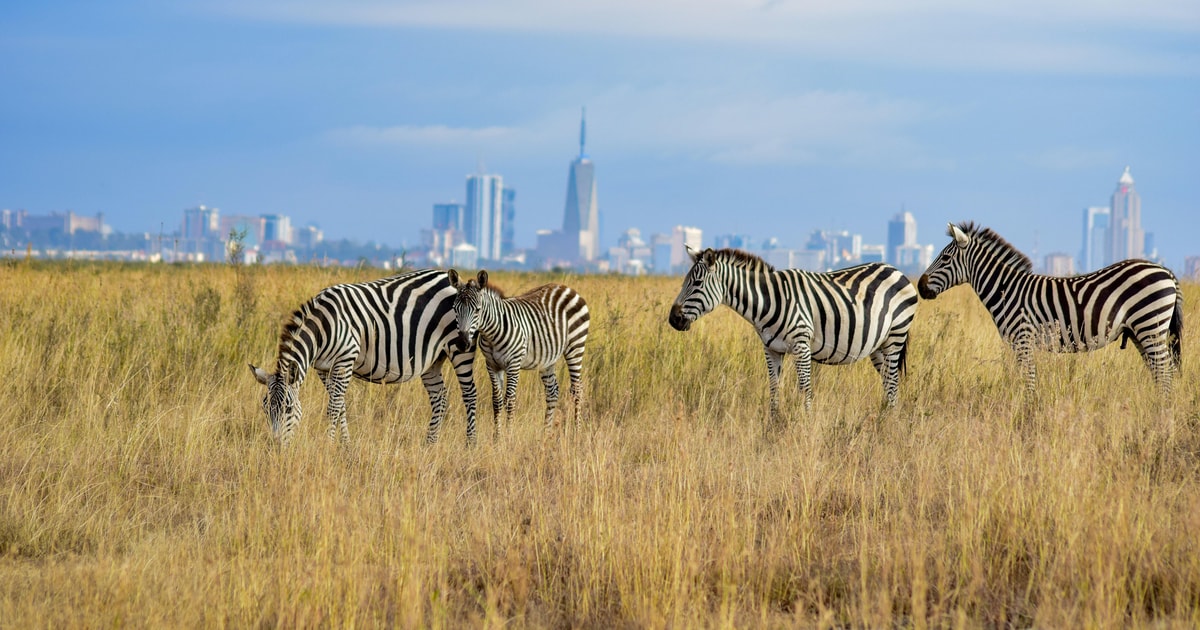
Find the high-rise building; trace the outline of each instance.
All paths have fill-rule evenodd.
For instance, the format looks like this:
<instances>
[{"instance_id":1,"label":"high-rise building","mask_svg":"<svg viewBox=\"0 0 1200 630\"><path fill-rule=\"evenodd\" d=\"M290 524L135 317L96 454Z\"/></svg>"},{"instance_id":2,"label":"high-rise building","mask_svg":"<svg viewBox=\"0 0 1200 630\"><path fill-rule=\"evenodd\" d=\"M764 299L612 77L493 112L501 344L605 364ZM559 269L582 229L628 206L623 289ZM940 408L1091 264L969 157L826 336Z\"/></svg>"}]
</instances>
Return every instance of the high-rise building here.
<instances>
[{"instance_id":1,"label":"high-rise building","mask_svg":"<svg viewBox=\"0 0 1200 630\"><path fill-rule=\"evenodd\" d=\"M1044 263L1044 272L1046 275L1062 277L1071 276L1075 274L1072 256L1065 253L1052 253L1045 256Z\"/></svg>"},{"instance_id":2,"label":"high-rise building","mask_svg":"<svg viewBox=\"0 0 1200 630\"><path fill-rule=\"evenodd\" d=\"M203 205L193 208L185 209L182 235L183 239L192 239L199 240L219 237L219 210L215 208L209 208Z\"/></svg>"},{"instance_id":3,"label":"high-rise building","mask_svg":"<svg viewBox=\"0 0 1200 630\"><path fill-rule=\"evenodd\" d=\"M901 260L900 247L915 246L917 242L917 224L911 212L903 211L894 216L892 220L888 222L887 257L886 262L898 266L897 262Z\"/></svg>"},{"instance_id":4,"label":"high-rise building","mask_svg":"<svg viewBox=\"0 0 1200 630\"><path fill-rule=\"evenodd\" d=\"M264 220L264 243L273 241L286 244L292 243L292 233L289 216L278 214L261 215Z\"/></svg>"},{"instance_id":5,"label":"high-rise building","mask_svg":"<svg viewBox=\"0 0 1200 630\"><path fill-rule=\"evenodd\" d=\"M595 260L600 251L599 240L599 218L595 172L594 164L586 154L586 119L584 114L581 118L580 135L580 151L578 157L570 165L563 226L567 257L584 262L590 262Z\"/></svg>"},{"instance_id":6,"label":"high-rise building","mask_svg":"<svg viewBox=\"0 0 1200 630\"><path fill-rule=\"evenodd\" d=\"M1107 207L1089 207L1083 210L1083 222L1082 245L1079 261L1079 267L1082 272L1094 271L1111 263L1109 252L1110 244L1109 223L1111 210Z\"/></svg>"},{"instance_id":7,"label":"high-rise building","mask_svg":"<svg viewBox=\"0 0 1200 630\"><path fill-rule=\"evenodd\" d=\"M1127 259L1144 257L1144 237L1141 224L1141 216L1140 197L1134 188L1134 181L1127 165L1112 196L1110 228L1111 258L1110 263Z\"/></svg>"},{"instance_id":8,"label":"high-rise building","mask_svg":"<svg viewBox=\"0 0 1200 630\"><path fill-rule=\"evenodd\" d=\"M693 262L688 254L689 249L694 252L699 252L702 246L702 229L695 227L676 225L673 230L671 237L670 267L676 271L687 269Z\"/></svg>"},{"instance_id":9,"label":"high-rise building","mask_svg":"<svg viewBox=\"0 0 1200 630\"><path fill-rule=\"evenodd\" d=\"M462 204L452 203L444 203L434 204L433 209L433 230L448 230L463 231L464 208Z\"/></svg>"},{"instance_id":10,"label":"high-rise building","mask_svg":"<svg viewBox=\"0 0 1200 630\"><path fill-rule=\"evenodd\" d=\"M476 247L478 258L485 260L497 260L501 259L502 225L502 197L503 183L501 175L477 174L467 176L464 227L466 241Z\"/></svg>"},{"instance_id":11,"label":"high-rise building","mask_svg":"<svg viewBox=\"0 0 1200 630\"><path fill-rule=\"evenodd\" d=\"M515 199L516 193L513 188L505 187L502 191L501 214L502 218L501 223L501 255L508 255L512 253L516 250L514 241L515 219Z\"/></svg>"}]
</instances>

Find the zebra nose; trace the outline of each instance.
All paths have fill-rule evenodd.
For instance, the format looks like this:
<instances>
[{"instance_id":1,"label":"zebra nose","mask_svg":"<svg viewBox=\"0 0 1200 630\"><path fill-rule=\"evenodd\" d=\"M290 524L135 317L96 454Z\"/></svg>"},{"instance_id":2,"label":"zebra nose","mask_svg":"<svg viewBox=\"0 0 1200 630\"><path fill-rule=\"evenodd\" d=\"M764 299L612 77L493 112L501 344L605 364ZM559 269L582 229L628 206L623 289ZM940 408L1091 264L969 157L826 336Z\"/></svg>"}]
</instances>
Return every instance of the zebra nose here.
<instances>
[{"instance_id":1,"label":"zebra nose","mask_svg":"<svg viewBox=\"0 0 1200 630\"><path fill-rule=\"evenodd\" d=\"M679 331L685 331L690 328L690 324L683 315L681 306L677 304L672 306L670 312L668 320L669 324L675 329Z\"/></svg>"},{"instance_id":2,"label":"zebra nose","mask_svg":"<svg viewBox=\"0 0 1200 630\"><path fill-rule=\"evenodd\" d=\"M918 282L918 291L921 297L928 300L931 300L936 298L938 294L928 287L929 278L927 274L923 274Z\"/></svg>"}]
</instances>

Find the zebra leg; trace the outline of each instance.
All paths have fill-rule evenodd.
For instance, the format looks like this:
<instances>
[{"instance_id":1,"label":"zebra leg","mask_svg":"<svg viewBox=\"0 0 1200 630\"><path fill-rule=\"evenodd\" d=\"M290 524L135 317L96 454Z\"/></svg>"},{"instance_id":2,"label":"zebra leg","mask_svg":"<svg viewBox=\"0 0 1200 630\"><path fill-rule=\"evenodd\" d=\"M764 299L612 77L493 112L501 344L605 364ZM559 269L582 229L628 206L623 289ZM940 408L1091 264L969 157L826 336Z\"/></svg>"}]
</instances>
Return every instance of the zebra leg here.
<instances>
[{"instance_id":1,"label":"zebra leg","mask_svg":"<svg viewBox=\"0 0 1200 630\"><path fill-rule=\"evenodd\" d=\"M493 369L489 367L488 372L492 390L492 402L494 426L494 437L498 438L500 436L502 419L501 416L501 409L503 401L503 373L498 369Z\"/></svg>"},{"instance_id":2,"label":"zebra leg","mask_svg":"<svg viewBox=\"0 0 1200 630\"><path fill-rule=\"evenodd\" d=\"M770 394L770 419L772 423L778 422L779 418L778 401L778 394L779 376L782 363L782 355L772 350L768 347L764 348L768 370Z\"/></svg>"},{"instance_id":3,"label":"zebra leg","mask_svg":"<svg viewBox=\"0 0 1200 630\"><path fill-rule=\"evenodd\" d=\"M444 359L439 358L420 376L429 398L431 409L431 419L428 426L426 444L433 444L437 442L440 425L444 418L447 407L447 394L442 374Z\"/></svg>"},{"instance_id":4,"label":"zebra leg","mask_svg":"<svg viewBox=\"0 0 1200 630\"><path fill-rule=\"evenodd\" d=\"M584 393L583 389L582 370L582 352L578 357L574 357L574 360L568 360L568 370L570 382L570 388L569 392L573 400L574 424L577 428L581 422L581 418Z\"/></svg>"},{"instance_id":5,"label":"zebra leg","mask_svg":"<svg viewBox=\"0 0 1200 630\"><path fill-rule=\"evenodd\" d=\"M515 408L516 394L520 371L520 362L515 361L507 366L505 372L505 421L511 428L512 416Z\"/></svg>"},{"instance_id":6,"label":"zebra leg","mask_svg":"<svg viewBox=\"0 0 1200 630\"><path fill-rule=\"evenodd\" d=\"M811 348L807 342L799 342L797 346L796 370L798 375L800 391L804 397L804 407L806 412L811 411L813 396L811 377L812 364L811 361Z\"/></svg>"},{"instance_id":7,"label":"zebra leg","mask_svg":"<svg viewBox=\"0 0 1200 630\"><path fill-rule=\"evenodd\" d=\"M1166 331L1143 331L1132 338L1154 380L1159 387L1161 395L1165 397L1170 395L1173 389L1173 368L1172 359L1169 348L1168 335Z\"/></svg>"},{"instance_id":8,"label":"zebra leg","mask_svg":"<svg viewBox=\"0 0 1200 630\"><path fill-rule=\"evenodd\" d=\"M543 370L541 374L541 378L545 391L547 408L546 409L545 424L547 428L553 427L555 412L559 398L559 388L554 367L552 366Z\"/></svg>"},{"instance_id":9,"label":"zebra leg","mask_svg":"<svg viewBox=\"0 0 1200 630\"><path fill-rule=\"evenodd\" d=\"M477 397L474 376L474 361L475 353L472 349L470 352L459 352L450 355L452 365L459 385L466 414L466 441L468 446L476 444L476 403ZM437 374L441 374L440 368Z\"/></svg>"},{"instance_id":10,"label":"zebra leg","mask_svg":"<svg viewBox=\"0 0 1200 630\"><path fill-rule=\"evenodd\" d=\"M1036 368L1034 358L1034 335L1028 331L1017 334L1012 345L1019 367L1025 379L1026 392L1031 398L1036 396L1037 388Z\"/></svg>"},{"instance_id":11,"label":"zebra leg","mask_svg":"<svg viewBox=\"0 0 1200 630\"><path fill-rule=\"evenodd\" d=\"M897 401L899 374L898 356L896 352L888 353L881 349L871 354L870 357L873 365L882 378L885 408L894 408Z\"/></svg>"},{"instance_id":12,"label":"zebra leg","mask_svg":"<svg viewBox=\"0 0 1200 630\"><path fill-rule=\"evenodd\" d=\"M338 441L339 437L342 444L347 445L349 441L348 427L346 417L345 394L351 378L352 368L350 363L343 363L334 366L331 370L323 375L319 373L328 392L328 401L327 416L330 423L327 433L330 441Z\"/></svg>"}]
</instances>

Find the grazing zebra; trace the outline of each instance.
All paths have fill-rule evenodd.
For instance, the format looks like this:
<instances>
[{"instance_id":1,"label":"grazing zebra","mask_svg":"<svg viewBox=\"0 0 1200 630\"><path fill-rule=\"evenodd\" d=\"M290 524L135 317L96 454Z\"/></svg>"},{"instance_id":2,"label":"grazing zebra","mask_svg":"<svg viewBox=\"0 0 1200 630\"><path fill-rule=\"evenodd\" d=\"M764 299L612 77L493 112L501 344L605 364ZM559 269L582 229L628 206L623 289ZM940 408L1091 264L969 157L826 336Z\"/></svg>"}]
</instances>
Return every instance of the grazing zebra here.
<instances>
[{"instance_id":1,"label":"grazing zebra","mask_svg":"<svg viewBox=\"0 0 1200 630\"><path fill-rule=\"evenodd\" d=\"M328 392L329 435L332 440L339 431L343 443L349 441L344 396L352 376L374 383L400 383L420 375L433 409L426 439L430 444L437 440L439 427L447 408L447 395L442 376L443 362L449 357L459 382L467 416L467 441L474 442L476 393L473 376L474 351L463 351L456 342L459 336L453 310L454 291L444 271L422 270L363 283L334 285L323 290L298 308L282 328L275 374L250 365L256 379L268 387L263 403L273 434L285 445L302 416L298 392L310 367L317 371Z\"/></svg>"},{"instance_id":2,"label":"grazing zebra","mask_svg":"<svg viewBox=\"0 0 1200 630\"><path fill-rule=\"evenodd\" d=\"M495 429L498 436L501 426L500 409L503 404L509 424L513 413L520 370L539 370L546 394L546 426L552 426L559 396L555 367L559 359L565 359L570 379L570 394L573 400L575 424L579 424L583 394L582 365L589 328L590 316L586 301L574 289L558 284L543 285L516 297L506 298L498 288L489 284L487 271L481 270L476 278L462 284L456 271L449 270L449 280L458 292L454 303L459 329L463 331L461 342L472 346L477 336L486 362L492 386Z\"/></svg>"},{"instance_id":3,"label":"grazing zebra","mask_svg":"<svg viewBox=\"0 0 1200 630\"><path fill-rule=\"evenodd\" d=\"M796 367L806 410L812 408L811 361L835 365L848 364L868 356L882 378L887 407L895 406L900 373L904 370L908 335L918 302L916 290L900 270L882 263L870 263L825 273L813 273L792 269L778 271L757 256L734 249L705 250L697 254L688 251L694 262L670 311L669 324L677 330L687 331L695 320L722 304L729 306L754 326L763 342L769 375L771 419L778 418L778 380L784 354L797 354Z\"/></svg>"},{"instance_id":4,"label":"grazing zebra","mask_svg":"<svg viewBox=\"0 0 1200 630\"><path fill-rule=\"evenodd\" d=\"M1122 349L1131 338L1164 394L1171 390L1172 371L1181 369L1182 295L1174 274L1160 265L1143 260L1125 260L1088 274L1072 277L1055 277L1033 274L1031 260L990 229L982 229L967 221L959 225L949 224L948 235L954 237L921 277L918 285L922 298L932 299L953 286L968 282L991 314L1002 337L1010 344L1025 375L1027 390L1034 394L1037 381L1032 353L1036 346L1055 352L1092 351L1122 337Z\"/></svg>"}]
</instances>

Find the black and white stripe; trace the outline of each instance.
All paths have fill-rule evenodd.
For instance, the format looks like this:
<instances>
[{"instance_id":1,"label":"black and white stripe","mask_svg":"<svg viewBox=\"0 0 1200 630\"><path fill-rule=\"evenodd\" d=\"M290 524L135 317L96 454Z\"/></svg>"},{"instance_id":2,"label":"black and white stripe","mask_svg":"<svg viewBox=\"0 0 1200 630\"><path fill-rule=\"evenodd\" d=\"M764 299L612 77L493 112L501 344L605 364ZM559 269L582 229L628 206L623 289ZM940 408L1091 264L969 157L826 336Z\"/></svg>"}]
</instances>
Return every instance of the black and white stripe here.
<instances>
[{"instance_id":1,"label":"black and white stripe","mask_svg":"<svg viewBox=\"0 0 1200 630\"><path fill-rule=\"evenodd\" d=\"M503 404L507 421L511 422L520 370L536 370L540 372L546 395L546 426L553 425L559 394L555 367L560 358L565 360L570 380L569 392L573 400L575 423L579 423L583 395L582 366L591 315L585 301L574 289L558 284L543 285L516 297L506 298L498 288L489 284L487 271L481 270L476 278L463 284L455 271L450 270L450 281L458 291L454 306L464 343L471 344L478 338L478 344L484 356L492 385L494 417L497 435L501 426L500 409Z\"/></svg>"},{"instance_id":2,"label":"black and white stripe","mask_svg":"<svg viewBox=\"0 0 1200 630\"><path fill-rule=\"evenodd\" d=\"M447 408L447 395L442 376L443 363L449 357L460 385L467 416L467 439L474 442L476 393L472 375L474 351L462 351L452 304L456 293L443 270L422 270L364 283L335 285L321 291L295 311L284 326L279 343L276 372L272 374L251 365L255 378L269 389L263 402L274 435L286 445L302 415L297 392L311 366L317 373L328 391L329 437L349 441L344 395L352 376L375 383L400 383L420 375L433 409L426 440L434 443Z\"/></svg>"},{"instance_id":3,"label":"black and white stripe","mask_svg":"<svg viewBox=\"0 0 1200 630\"><path fill-rule=\"evenodd\" d=\"M1122 337L1122 347L1131 339L1164 392L1170 392L1173 371L1181 369L1182 294L1175 276L1166 267L1144 260L1125 260L1085 275L1064 278L1033 274L1031 260L991 230L977 227L973 223L949 224L948 235L953 237L919 281L920 294L927 300L954 286L965 283L972 286L992 316L1002 337L1010 344L1025 375L1027 390L1036 391L1036 373L1032 355L1035 347L1057 352L1094 351Z\"/></svg>"},{"instance_id":4,"label":"black and white stripe","mask_svg":"<svg viewBox=\"0 0 1200 630\"><path fill-rule=\"evenodd\" d=\"M778 416L778 381L784 353L797 355L796 367L806 410L812 406L811 361L832 365L848 364L868 356L882 378L886 404L892 407L896 402L899 378L905 364L908 334L918 302L916 290L898 269L882 263L870 263L826 273L813 273L792 269L778 271L758 257L735 249L708 250L692 255L693 264L670 311L669 322L676 330L687 331L695 320L722 304L729 306L754 326L764 344L770 382L771 418Z\"/></svg>"}]
</instances>

